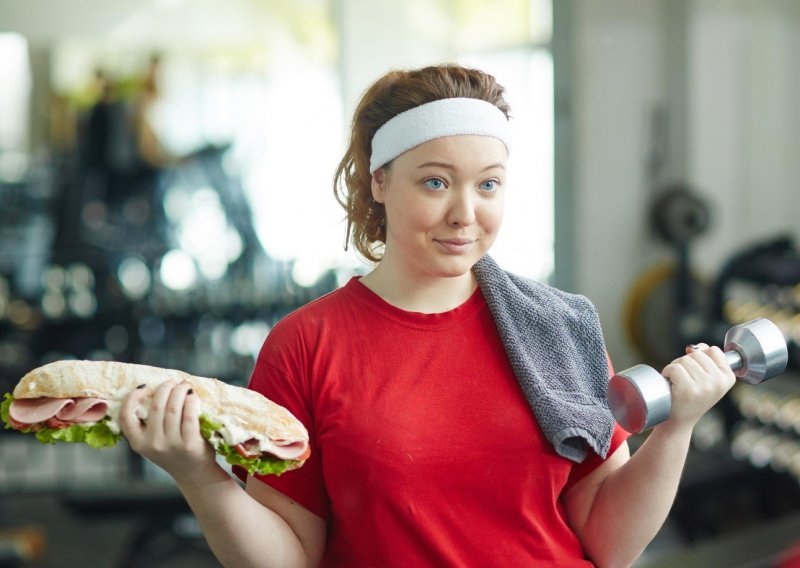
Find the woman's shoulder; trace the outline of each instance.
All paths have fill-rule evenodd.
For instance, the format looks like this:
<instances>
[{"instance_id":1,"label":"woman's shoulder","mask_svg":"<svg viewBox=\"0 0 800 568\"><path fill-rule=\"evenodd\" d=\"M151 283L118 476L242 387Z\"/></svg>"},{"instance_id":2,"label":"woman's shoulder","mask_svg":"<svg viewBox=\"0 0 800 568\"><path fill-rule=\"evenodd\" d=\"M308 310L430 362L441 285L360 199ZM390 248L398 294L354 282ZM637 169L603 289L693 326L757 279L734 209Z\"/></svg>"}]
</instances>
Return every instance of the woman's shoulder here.
<instances>
[{"instance_id":1,"label":"woman's shoulder","mask_svg":"<svg viewBox=\"0 0 800 568\"><path fill-rule=\"evenodd\" d=\"M344 318L352 305L351 282L346 285L329 292L292 311L281 318L273 327L269 335L273 340L280 339L284 340L293 337L307 335L324 327L334 326Z\"/></svg>"},{"instance_id":2,"label":"woman's shoulder","mask_svg":"<svg viewBox=\"0 0 800 568\"><path fill-rule=\"evenodd\" d=\"M347 334L343 332L351 322L354 312L352 295L347 284L320 297L292 311L280 319L268 333L258 357L274 363L281 361L286 364L293 360L302 360L317 353L320 347L324 345L328 346L346 338Z\"/></svg>"}]
</instances>

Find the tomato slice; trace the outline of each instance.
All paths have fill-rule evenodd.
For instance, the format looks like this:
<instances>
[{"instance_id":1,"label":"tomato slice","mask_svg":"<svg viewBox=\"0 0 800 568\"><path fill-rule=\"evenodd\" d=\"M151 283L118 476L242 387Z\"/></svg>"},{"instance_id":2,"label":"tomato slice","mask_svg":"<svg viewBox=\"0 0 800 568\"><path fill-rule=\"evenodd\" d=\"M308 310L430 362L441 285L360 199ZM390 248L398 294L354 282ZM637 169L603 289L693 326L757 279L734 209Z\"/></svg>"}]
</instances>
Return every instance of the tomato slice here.
<instances>
[{"instance_id":1,"label":"tomato slice","mask_svg":"<svg viewBox=\"0 0 800 568\"><path fill-rule=\"evenodd\" d=\"M22 423L15 420L9 416L8 422L11 427L17 430L34 429L36 425Z\"/></svg>"},{"instance_id":2,"label":"tomato slice","mask_svg":"<svg viewBox=\"0 0 800 568\"><path fill-rule=\"evenodd\" d=\"M57 418L53 417L53 418L48 419L45 423L48 428L55 429L60 429L67 428L73 425L73 423L65 422Z\"/></svg>"},{"instance_id":3,"label":"tomato slice","mask_svg":"<svg viewBox=\"0 0 800 568\"><path fill-rule=\"evenodd\" d=\"M251 458L255 457L255 456L247 452L247 451L241 443L234 446L234 450L240 455L245 458Z\"/></svg>"}]
</instances>

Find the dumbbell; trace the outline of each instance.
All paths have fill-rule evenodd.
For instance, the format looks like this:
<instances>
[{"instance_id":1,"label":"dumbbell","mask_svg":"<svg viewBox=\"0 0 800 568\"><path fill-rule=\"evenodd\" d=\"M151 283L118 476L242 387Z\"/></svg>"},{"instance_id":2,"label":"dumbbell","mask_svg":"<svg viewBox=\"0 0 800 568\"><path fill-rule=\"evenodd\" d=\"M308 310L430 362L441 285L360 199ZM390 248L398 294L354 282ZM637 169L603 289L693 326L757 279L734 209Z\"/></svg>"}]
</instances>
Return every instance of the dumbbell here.
<instances>
[{"instance_id":1,"label":"dumbbell","mask_svg":"<svg viewBox=\"0 0 800 568\"><path fill-rule=\"evenodd\" d=\"M613 376L608 386L608 403L614 417L621 427L632 433L639 433L667 420L671 410L671 391L669 381L653 368L646 365L637 365ZM788 363L788 351L786 341L781 331L774 323L764 318L760 318L730 328L724 338L724 353L735 375L743 381L753 384L758 384L783 372Z\"/></svg>"}]
</instances>

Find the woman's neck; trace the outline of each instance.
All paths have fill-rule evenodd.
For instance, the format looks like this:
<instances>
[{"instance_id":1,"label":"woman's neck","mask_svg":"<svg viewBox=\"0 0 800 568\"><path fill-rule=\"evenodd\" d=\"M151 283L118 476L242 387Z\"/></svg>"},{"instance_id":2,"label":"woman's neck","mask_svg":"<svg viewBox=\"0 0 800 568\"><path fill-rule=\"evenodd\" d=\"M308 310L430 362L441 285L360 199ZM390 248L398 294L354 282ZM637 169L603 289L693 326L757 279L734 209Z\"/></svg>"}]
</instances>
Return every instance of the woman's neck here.
<instances>
[{"instance_id":1,"label":"woman's neck","mask_svg":"<svg viewBox=\"0 0 800 568\"><path fill-rule=\"evenodd\" d=\"M461 276L445 277L410 275L407 271L397 270L392 264L381 262L375 269L360 279L362 283L388 303L406 311L425 313L442 313L453 309L464 303L473 293L477 286L477 282L471 270Z\"/></svg>"}]
</instances>

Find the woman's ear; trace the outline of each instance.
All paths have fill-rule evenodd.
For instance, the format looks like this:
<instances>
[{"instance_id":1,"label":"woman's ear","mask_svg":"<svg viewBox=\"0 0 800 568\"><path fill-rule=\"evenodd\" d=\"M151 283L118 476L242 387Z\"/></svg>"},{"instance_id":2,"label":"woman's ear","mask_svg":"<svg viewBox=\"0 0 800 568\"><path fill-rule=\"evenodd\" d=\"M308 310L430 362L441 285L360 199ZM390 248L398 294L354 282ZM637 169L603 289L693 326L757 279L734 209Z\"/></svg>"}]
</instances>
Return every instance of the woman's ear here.
<instances>
[{"instance_id":1,"label":"woman's ear","mask_svg":"<svg viewBox=\"0 0 800 568\"><path fill-rule=\"evenodd\" d=\"M371 183L371 191L374 201L382 204L386 201L384 196L385 190L386 172L384 168L379 168L372 174Z\"/></svg>"}]
</instances>

